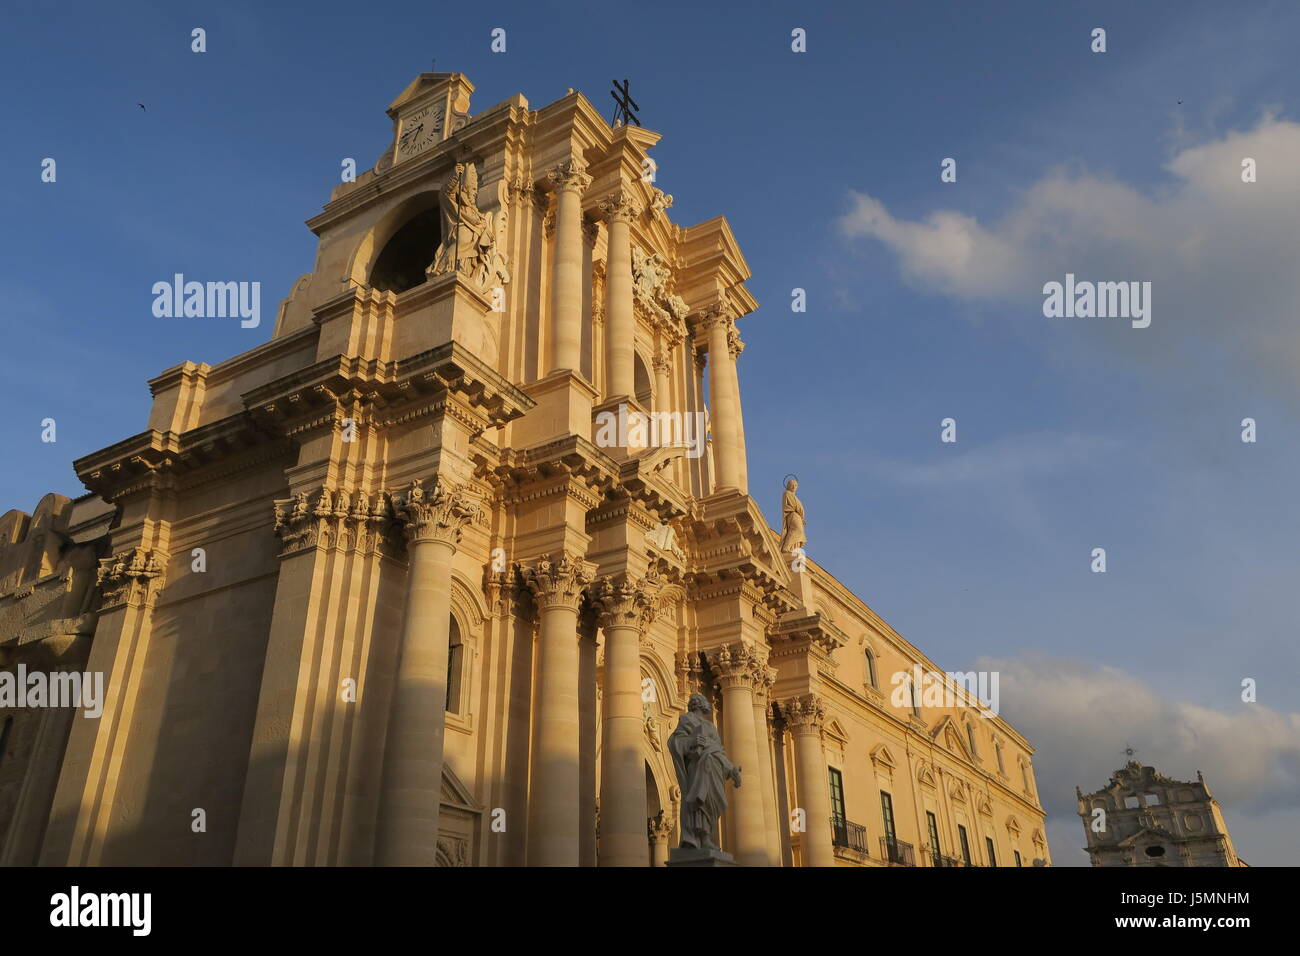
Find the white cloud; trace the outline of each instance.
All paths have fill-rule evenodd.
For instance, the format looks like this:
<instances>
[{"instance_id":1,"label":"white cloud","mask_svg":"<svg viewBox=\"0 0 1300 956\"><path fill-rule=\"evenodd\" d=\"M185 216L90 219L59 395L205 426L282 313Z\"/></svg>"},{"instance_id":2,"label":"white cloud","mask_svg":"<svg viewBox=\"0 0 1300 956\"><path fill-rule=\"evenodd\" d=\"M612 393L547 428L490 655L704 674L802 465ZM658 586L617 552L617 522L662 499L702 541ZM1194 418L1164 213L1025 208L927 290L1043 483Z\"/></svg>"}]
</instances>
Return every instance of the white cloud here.
<instances>
[{"instance_id":1,"label":"white cloud","mask_svg":"<svg viewBox=\"0 0 1300 956\"><path fill-rule=\"evenodd\" d=\"M1048 836L1058 865L1087 865L1084 832L1076 812L1075 785L1090 793L1107 785L1111 774L1127 760L1121 750L1129 743L1138 751L1136 758L1168 776L1192 780L1199 769L1222 806L1239 855L1254 865L1294 865L1300 858L1300 714L1280 712L1261 703L1242 704L1229 711L1164 697L1146 682L1118 668L1045 657L978 660L975 667L1000 672L1002 713L1034 746L1039 795L1049 815ZM1251 822L1265 816L1285 824L1270 841L1242 843L1244 835L1260 831ZM1225 698L1235 700L1239 694L1236 676L1223 674ZM1233 820L1243 822L1240 836L1233 828Z\"/></svg>"},{"instance_id":2,"label":"white cloud","mask_svg":"<svg viewBox=\"0 0 1300 956\"><path fill-rule=\"evenodd\" d=\"M1020 319L1036 314L1041 322L1073 322L1082 333L1185 373L1188 350L1217 366L1229 365L1252 380L1286 385L1291 394L1300 380L1300 270L1296 266L1296 242L1300 221L1300 124L1266 116L1252 129L1179 150L1165 166L1165 183L1143 189L1086 173L1053 170L1022 192L997 221L982 222L955 210L938 210L918 221L896 218L875 197L855 192L838 226L845 238L879 240L897 256L904 276L913 285L971 303L1023 306L1008 313ZM1091 281L1151 281L1155 318L1151 330L1132 330L1123 322L1041 318L1043 283L1061 280L1067 271ZM1242 159L1257 161L1258 182L1242 183Z\"/></svg>"}]
</instances>

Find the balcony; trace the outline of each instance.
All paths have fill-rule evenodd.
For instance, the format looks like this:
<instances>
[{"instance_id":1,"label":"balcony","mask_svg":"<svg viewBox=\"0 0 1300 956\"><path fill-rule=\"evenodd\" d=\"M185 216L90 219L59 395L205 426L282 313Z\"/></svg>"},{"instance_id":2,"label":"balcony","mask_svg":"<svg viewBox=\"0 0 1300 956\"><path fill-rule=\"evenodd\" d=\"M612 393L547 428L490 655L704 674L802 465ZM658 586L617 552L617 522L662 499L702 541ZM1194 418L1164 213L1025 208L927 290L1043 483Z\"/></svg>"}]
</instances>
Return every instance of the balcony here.
<instances>
[{"instance_id":1,"label":"balcony","mask_svg":"<svg viewBox=\"0 0 1300 956\"><path fill-rule=\"evenodd\" d=\"M831 823L833 838L833 846L850 850L867 856L868 852L866 845L866 831L864 826L856 824L841 817L832 816Z\"/></svg>"},{"instance_id":2,"label":"balcony","mask_svg":"<svg viewBox=\"0 0 1300 956\"><path fill-rule=\"evenodd\" d=\"M915 859L912 845L908 843L881 837L881 855L890 865L907 866L915 867Z\"/></svg>"},{"instance_id":3,"label":"balcony","mask_svg":"<svg viewBox=\"0 0 1300 956\"><path fill-rule=\"evenodd\" d=\"M959 867L964 865L962 861L954 857L945 855L936 850L931 848L929 852L932 862L932 866L937 867Z\"/></svg>"}]
</instances>

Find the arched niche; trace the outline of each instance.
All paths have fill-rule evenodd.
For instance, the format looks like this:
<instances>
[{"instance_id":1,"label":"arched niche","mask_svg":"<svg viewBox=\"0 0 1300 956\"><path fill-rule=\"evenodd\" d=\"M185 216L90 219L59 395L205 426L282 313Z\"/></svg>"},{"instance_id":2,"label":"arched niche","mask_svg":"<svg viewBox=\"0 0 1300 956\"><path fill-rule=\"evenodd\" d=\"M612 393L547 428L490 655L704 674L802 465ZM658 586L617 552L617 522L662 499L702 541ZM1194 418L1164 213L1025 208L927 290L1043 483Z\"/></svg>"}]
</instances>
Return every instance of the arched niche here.
<instances>
[{"instance_id":1,"label":"arched niche","mask_svg":"<svg viewBox=\"0 0 1300 956\"><path fill-rule=\"evenodd\" d=\"M359 285L368 285L394 292L404 291L424 281L424 270L432 262L441 238L439 190L427 190L412 195L387 212L365 235L354 252L349 273L350 280Z\"/></svg>"}]
</instances>

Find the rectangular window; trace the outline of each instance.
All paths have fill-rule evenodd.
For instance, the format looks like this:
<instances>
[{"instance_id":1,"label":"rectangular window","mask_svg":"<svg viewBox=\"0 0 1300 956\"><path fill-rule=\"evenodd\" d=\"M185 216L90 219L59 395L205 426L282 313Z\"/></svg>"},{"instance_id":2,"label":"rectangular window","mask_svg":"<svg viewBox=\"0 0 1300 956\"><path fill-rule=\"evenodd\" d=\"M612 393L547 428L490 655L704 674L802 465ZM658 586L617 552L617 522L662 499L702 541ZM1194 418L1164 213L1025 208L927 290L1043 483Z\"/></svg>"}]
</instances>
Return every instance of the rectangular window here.
<instances>
[{"instance_id":1,"label":"rectangular window","mask_svg":"<svg viewBox=\"0 0 1300 956\"><path fill-rule=\"evenodd\" d=\"M926 813L929 838L932 851L935 855L939 855L941 852L936 818L932 812L928 811Z\"/></svg>"},{"instance_id":2,"label":"rectangular window","mask_svg":"<svg viewBox=\"0 0 1300 956\"><path fill-rule=\"evenodd\" d=\"M832 812L835 820L838 824L842 825L846 819L842 775L838 769L828 766Z\"/></svg>"},{"instance_id":3,"label":"rectangular window","mask_svg":"<svg viewBox=\"0 0 1300 956\"><path fill-rule=\"evenodd\" d=\"M891 796L888 792L882 790L880 793L884 827L884 835L887 843L891 848L896 846L897 842Z\"/></svg>"},{"instance_id":4,"label":"rectangular window","mask_svg":"<svg viewBox=\"0 0 1300 956\"><path fill-rule=\"evenodd\" d=\"M1015 865L1017 867L1022 867L1022 861L1021 856L1018 850L1013 851L1014 855Z\"/></svg>"},{"instance_id":5,"label":"rectangular window","mask_svg":"<svg viewBox=\"0 0 1300 956\"><path fill-rule=\"evenodd\" d=\"M958 832L963 859L967 867L972 866L972 858L966 828L959 824L958 827Z\"/></svg>"},{"instance_id":6,"label":"rectangular window","mask_svg":"<svg viewBox=\"0 0 1300 956\"><path fill-rule=\"evenodd\" d=\"M990 837L986 837L986 847L988 859L988 865L991 867L997 867L995 848L993 839Z\"/></svg>"}]
</instances>

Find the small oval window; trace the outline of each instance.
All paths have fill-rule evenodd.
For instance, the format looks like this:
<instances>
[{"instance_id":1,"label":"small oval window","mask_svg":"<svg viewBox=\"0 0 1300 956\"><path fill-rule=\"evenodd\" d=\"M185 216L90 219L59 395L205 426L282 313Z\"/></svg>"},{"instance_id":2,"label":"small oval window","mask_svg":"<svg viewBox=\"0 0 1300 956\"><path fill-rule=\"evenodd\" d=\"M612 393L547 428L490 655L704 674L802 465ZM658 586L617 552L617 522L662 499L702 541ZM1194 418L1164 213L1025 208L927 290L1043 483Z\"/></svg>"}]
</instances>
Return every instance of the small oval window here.
<instances>
[{"instance_id":1,"label":"small oval window","mask_svg":"<svg viewBox=\"0 0 1300 956\"><path fill-rule=\"evenodd\" d=\"M1152 846L1146 848L1145 852L1148 857L1161 857L1165 855L1165 848L1162 846Z\"/></svg>"}]
</instances>

